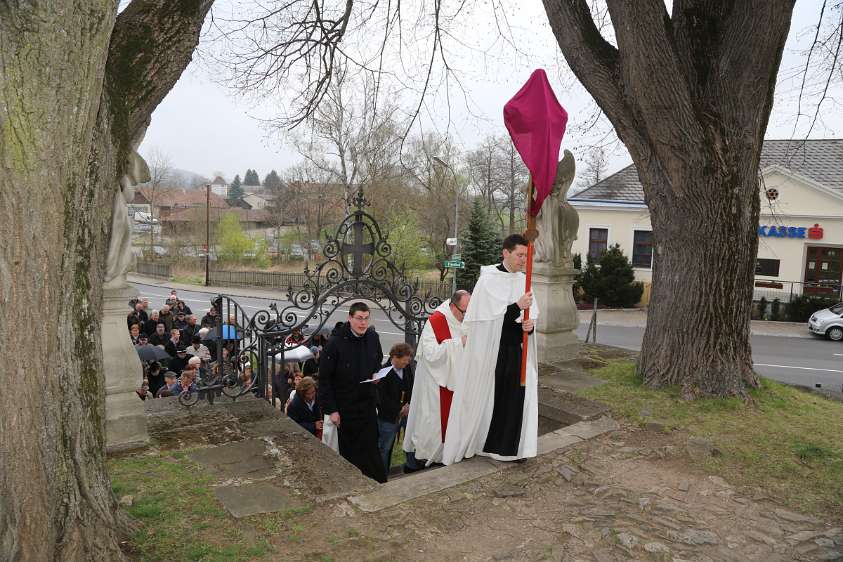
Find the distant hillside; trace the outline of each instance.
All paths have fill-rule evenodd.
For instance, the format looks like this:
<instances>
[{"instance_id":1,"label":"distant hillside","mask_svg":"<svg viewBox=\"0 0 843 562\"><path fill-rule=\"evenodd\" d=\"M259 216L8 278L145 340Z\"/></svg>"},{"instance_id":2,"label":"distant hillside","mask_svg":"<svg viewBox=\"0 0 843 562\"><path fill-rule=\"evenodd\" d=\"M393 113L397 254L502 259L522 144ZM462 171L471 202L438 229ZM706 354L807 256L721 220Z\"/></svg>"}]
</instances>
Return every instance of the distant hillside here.
<instances>
[{"instance_id":1,"label":"distant hillside","mask_svg":"<svg viewBox=\"0 0 843 562\"><path fill-rule=\"evenodd\" d=\"M198 188L203 186L210 181L210 179L200 174L187 170L172 168L166 182L174 186L189 188Z\"/></svg>"}]
</instances>

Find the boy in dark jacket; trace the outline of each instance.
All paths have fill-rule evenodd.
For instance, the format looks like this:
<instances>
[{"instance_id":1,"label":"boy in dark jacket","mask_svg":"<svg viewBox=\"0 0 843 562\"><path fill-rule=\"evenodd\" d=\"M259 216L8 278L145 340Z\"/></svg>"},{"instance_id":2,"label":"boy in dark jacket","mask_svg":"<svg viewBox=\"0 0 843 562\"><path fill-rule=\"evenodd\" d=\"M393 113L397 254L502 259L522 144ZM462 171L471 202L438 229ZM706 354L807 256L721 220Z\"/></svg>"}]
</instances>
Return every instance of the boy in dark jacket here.
<instances>
[{"instance_id":1,"label":"boy in dark jacket","mask_svg":"<svg viewBox=\"0 0 843 562\"><path fill-rule=\"evenodd\" d=\"M389 358L383 367L392 367L387 375L377 383L377 400L379 440L378 444L385 471L389 472L392 451L396 436L408 414L414 378L410 363L413 358L413 350L411 346L405 343L398 343L391 348Z\"/></svg>"}]
</instances>

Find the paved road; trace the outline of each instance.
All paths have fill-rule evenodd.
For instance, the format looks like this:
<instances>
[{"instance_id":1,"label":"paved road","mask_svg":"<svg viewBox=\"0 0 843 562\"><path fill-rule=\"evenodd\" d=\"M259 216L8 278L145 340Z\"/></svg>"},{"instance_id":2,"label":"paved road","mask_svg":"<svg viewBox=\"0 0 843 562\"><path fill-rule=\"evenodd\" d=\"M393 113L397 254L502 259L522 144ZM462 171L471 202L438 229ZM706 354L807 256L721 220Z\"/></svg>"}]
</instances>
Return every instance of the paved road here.
<instances>
[{"instance_id":1,"label":"paved road","mask_svg":"<svg viewBox=\"0 0 843 562\"><path fill-rule=\"evenodd\" d=\"M829 341L818 337L804 338L795 338L771 336L752 336L753 356L756 370L763 375L774 380L811 387L818 383L825 389L840 392L843 387L843 343ZM606 326L598 326L598 343L636 350L640 349L644 331L642 327ZM577 333L582 340L585 336L587 325L581 324Z\"/></svg>"},{"instance_id":2,"label":"paved road","mask_svg":"<svg viewBox=\"0 0 843 562\"><path fill-rule=\"evenodd\" d=\"M774 380L811 387L818 383L825 389L840 392L843 388L843 343L830 341L819 338L802 338L767 336L752 336L754 363L758 372ZM610 326L599 326L598 343L636 350L640 349L644 329L640 327ZM372 314L372 324L381 336L382 346L385 354L392 345L404 340L404 334L390 322L382 311L375 309ZM212 293L179 290L179 297L187 303L200 318L209 306ZM158 308L170 292L165 286L134 283L141 296L149 297L151 308ZM249 315L267 308L272 300L252 297L236 297L235 299ZM334 313L326 324L329 329L335 322L345 320L347 316L347 307L343 306ZM577 335L583 340L586 330L586 324L581 324ZM278 304L285 302L279 292Z\"/></svg>"}]
</instances>

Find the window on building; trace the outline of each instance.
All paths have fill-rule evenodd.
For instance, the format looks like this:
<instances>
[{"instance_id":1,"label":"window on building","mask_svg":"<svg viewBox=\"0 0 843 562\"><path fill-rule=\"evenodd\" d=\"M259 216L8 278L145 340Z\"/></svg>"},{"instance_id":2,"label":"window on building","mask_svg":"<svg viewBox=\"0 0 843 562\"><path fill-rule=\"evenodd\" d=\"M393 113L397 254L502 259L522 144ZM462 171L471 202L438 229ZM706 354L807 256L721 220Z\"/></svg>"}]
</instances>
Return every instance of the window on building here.
<instances>
[{"instance_id":1,"label":"window on building","mask_svg":"<svg viewBox=\"0 0 843 562\"><path fill-rule=\"evenodd\" d=\"M599 259L600 255L608 249L608 229L604 228L591 228L589 231L589 250L588 255L593 259Z\"/></svg>"},{"instance_id":2,"label":"window on building","mask_svg":"<svg viewBox=\"0 0 843 562\"><path fill-rule=\"evenodd\" d=\"M635 230L634 233L634 238L632 260L633 267L643 268L652 269L653 244L652 231Z\"/></svg>"},{"instance_id":3,"label":"window on building","mask_svg":"<svg viewBox=\"0 0 843 562\"><path fill-rule=\"evenodd\" d=\"M772 259L758 258L756 261L755 275L778 277L779 275L780 260L776 259Z\"/></svg>"}]
</instances>

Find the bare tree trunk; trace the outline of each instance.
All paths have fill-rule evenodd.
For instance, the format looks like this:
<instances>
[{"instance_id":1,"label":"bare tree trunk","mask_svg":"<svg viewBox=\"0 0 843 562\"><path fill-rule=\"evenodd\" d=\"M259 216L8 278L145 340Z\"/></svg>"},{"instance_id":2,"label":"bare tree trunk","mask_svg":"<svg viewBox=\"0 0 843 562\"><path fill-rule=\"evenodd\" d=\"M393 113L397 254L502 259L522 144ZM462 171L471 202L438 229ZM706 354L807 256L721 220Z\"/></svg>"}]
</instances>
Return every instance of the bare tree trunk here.
<instances>
[{"instance_id":1,"label":"bare tree trunk","mask_svg":"<svg viewBox=\"0 0 843 562\"><path fill-rule=\"evenodd\" d=\"M103 281L113 199L130 141L184 69L198 40L198 31L211 2L196 2L187 7L135 0L117 19L114 0L62 1L48 3L0 3L0 235L4 241L0 246L0 364L0 386L15 392L0 392L0 557L13 560L122 560L118 537L128 529L113 496L105 465L104 378L99 337ZM114 69L131 67L134 78L125 81Z\"/></svg>"},{"instance_id":2,"label":"bare tree trunk","mask_svg":"<svg viewBox=\"0 0 843 562\"><path fill-rule=\"evenodd\" d=\"M685 397L745 395L745 386L758 386L752 367L749 328L759 209L757 174L761 146L771 109L776 78L795 0L752 0L738 3L676 0L669 15L662 0L606 0L618 42L616 48L600 35L585 0L543 0L549 20L566 60L614 125L636 164L651 214L655 244L652 296L639 366L647 385L682 384Z\"/></svg>"}]
</instances>

